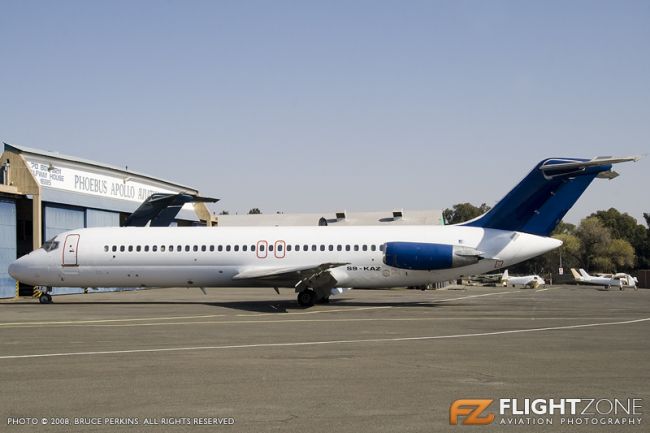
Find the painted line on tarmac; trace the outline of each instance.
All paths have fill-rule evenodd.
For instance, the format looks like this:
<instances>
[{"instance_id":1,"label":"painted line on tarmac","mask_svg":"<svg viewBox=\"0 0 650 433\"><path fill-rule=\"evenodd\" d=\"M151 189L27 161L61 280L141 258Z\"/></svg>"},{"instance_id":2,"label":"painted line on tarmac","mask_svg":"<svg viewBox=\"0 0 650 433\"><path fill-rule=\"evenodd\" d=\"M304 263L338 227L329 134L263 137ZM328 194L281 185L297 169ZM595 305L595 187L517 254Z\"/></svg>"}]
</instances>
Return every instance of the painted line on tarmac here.
<instances>
[{"instance_id":1,"label":"painted line on tarmac","mask_svg":"<svg viewBox=\"0 0 650 433\"><path fill-rule=\"evenodd\" d=\"M48 325L58 326L65 325L73 325L112 323L142 321L153 321L191 319L201 319L219 317L229 317L229 315L221 314L216 315L176 316L141 318L107 319L90 320L68 321L52 321L48 322L44 321L34 322L14 322L0 323L0 329L21 327L25 328ZM329 309L299 312L284 313L291 315L306 315L341 312L353 312L396 308L400 308L400 304L390 306L363 307L355 308ZM473 298L520 292L507 291L501 292L465 296L454 298L434 300L430 301L418 302L419 305L428 305L443 302L448 302ZM246 317L275 316L279 313L255 313L251 314L237 314L236 317Z\"/></svg>"},{"instance_id":2,"label":"painted line on tarmac","mask_svg":"<svg viewBox=\"0 0 650 433\"><path fill-rule=\"evenodd\" d=\"M220 317L248 317L271 316L275 316L279 313L260 313L258 314L243 314L229 315L225 314L207 315L183 316L150 317L138 318L106 319L68 321L60 321L16 322L12 322L0 323L0 328L32 327L48 325L53 326L77 325L111 323L130 322L178 320L187 319L202 319ZM342 312L351 312L367 310L371 310L393 308L390 306L378 306L376 307L368 307L328 310L319 310L307 312L299 312L285 313L291 315L298 315Z\"/></svg>"},{"instance_id":3,"label":"painted line on tarmac","mask_svg":"<svg viewBox=\"0 0 650 433\"><path fill-rule=\"evenodd\" d=\"M223 313L218 315L183 316L149 317L151 318L135 318L113 319L83 320L72 321L28 322L12 322L0 323L0 327L12 327L22 325L58 325L81 324L103 323L118 322L140 321L155 320L174 320L183 319L204 318L225 317Z\"/></svg>"},{"instance_id":4,"label":"painted line on tarmac","mask_svg":"<svg viewBox=\"0 0 650 433\"><path fill-rule=\"evenodd\" d=\"M90 327L132 327L194 325L209 325L270 324L312 323L381 322L407 322L430 321L463 320L477 322L491 320L503 321L504 320L537 321L572 320L576 320L575 316L571 317L533 317L501 318L495 317L487 318L465 317L432 317L410 318L355 318L333 319L288 319L266 320L248 320L214 321L182 322L149 323L127 324L105 324L81 325L67 325L77 327L83 326ZM610 317L584 317L580 319L601 320L612 319Z\"/></svg>"},{"instance_id":5,"label":"painted line on tarmac","mask_svg":"<svg viewBox=\"0 0 650 433\"><path fill-rule=\"evenodd\" d=\"M332 319L284 319L262 320L221 320L199 321L147 323L103 323L81 324L69 324L51 325L52 328L75 327L81 327L88 328L92 327L105 328L134 327L173 326L199 325L264 324L318 323L357 322L398 322L421 321L454 321L463 320L467 321L471 320L476 322L485 321L510 321L514 320L523 321L545 321L574 320L579 319L575 316L567 317L485 317L481 318L473 317L464 317L421 317L417 318L411 317L375 318L354 318ZM584 320L604 320L611 319L611 316L606 316L598 317L588 316L578 318ZM16 326L12 328L41 328L41 325L31 325L29 326Z\"/></svg>"},{"instance_id":6,"label":"painted line on tarmac","mask_svg":"<svg viewBox=\"0 0 650 433\"><path fill-rule=\"evenodd\" d=\"M650 321L650 317L646 318L615 322L604 322L562 326L507 330L490 332L431 336L364 339L348 340L333 340L317 341L249 344L233 345L180 347L102 351L70 352L0 356L0 360L5 359L15 359L38 358L81 356L104 355L129 354L166 352L180 352L195 351L264 348L293 347L328 345L362 344L367 343L384 343L452 339L468 338L538 332L577 329L593 327L625 325Z\"/></svg>"}]
</instances>

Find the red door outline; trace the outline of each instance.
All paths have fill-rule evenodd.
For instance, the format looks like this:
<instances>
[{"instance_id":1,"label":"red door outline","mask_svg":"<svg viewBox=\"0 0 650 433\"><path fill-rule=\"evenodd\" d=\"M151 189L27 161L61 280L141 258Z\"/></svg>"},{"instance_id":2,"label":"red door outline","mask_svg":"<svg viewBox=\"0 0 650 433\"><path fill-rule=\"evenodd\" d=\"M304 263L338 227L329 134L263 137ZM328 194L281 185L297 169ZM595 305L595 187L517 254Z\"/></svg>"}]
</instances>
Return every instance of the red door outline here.
<instances>
[{"instance_id":1,"label":"red door outline","mask_svg":"<svg viewBox=\"0 0 650 433\"><path fill-rule=\"evenodd\" d=\"M274 244L275 245L274 250L275 257L280 259L285 257L286 251L286 245L285 241L281 240L277 240ZM281 255L280 255L278 250L278 246L282 247L281 251Z\"/></svg>"},{"instance_id":2,"label":"red door outline","mask_svg":"<svg viewBox=\"0 0 650 433\"><path fill-rule=\"evenodd\" d=\"M261 240L257 242L256 253L257 257L261 259L266 258L268 254L268 242L265 240ZM260 246L264 247L263 251L259 251L261 250ZM264 254L262 256L261 252L262 253Z\"/></svg>"},{"instance_id":3,"label":"red door outline","mask_svg":"<svg viewBox=\"0 0 650 433\"><path fill-rule=\"evenodd\" d=\"M62 266L78 266L77 255L78 257L78 246L80 235L76 234L72 234L66 236L64 243L62 254Z\"/></svg>"}]
</instances>

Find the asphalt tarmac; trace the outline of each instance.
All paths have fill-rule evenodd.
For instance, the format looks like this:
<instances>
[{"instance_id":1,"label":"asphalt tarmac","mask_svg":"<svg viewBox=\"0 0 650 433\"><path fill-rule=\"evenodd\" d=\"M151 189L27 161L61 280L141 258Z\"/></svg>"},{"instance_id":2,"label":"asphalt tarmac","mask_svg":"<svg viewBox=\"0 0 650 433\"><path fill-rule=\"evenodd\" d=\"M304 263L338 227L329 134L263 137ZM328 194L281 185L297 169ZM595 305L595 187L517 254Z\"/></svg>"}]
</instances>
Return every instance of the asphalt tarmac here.
<instances>
[{"instance_id":1,"label":"asphalt tarmac","mask_svg":"<svg viewBox=\"0 0 650 433\"><path fill-rule=\"evenodd\" d=\"M290 289L277 294L271 289L210 289L205 296L197 289L167 289L132 292L58 296L53 305L41 305L30 299L0 302L0 432L269 432L438 432L442 431L571 432L650 432L650 290L625 291L569 286L533 289L471 287L459 290L416 291L408 290L353 290L329 304L306 309L299 308ZM579 398L578 410L593 398L589 415L574 416L500 413L501 399L515 399L521 407L527 399L561 400ZM473 427L449 424L450 405L457 399L493 399L483 416L496 415L490 424ZM637 408L620 409L632 399Z\"/></svg>"}]
</instances>

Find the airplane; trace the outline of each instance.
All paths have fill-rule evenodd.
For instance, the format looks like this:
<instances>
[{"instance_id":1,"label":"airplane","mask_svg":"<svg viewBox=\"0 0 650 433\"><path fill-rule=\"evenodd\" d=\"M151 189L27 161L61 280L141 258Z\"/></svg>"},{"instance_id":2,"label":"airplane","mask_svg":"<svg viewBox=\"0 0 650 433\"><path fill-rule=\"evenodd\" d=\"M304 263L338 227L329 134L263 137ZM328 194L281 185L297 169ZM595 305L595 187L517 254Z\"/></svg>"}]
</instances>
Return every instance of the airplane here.
<instances>
[{"instance_id":1,"label":"airplane","mask_svg":"<svg viewBox=\"0 0 650 433\"><path fill-rule=\"evenodd\" d=\"M604 286L608 289L613 286L622 290L627 287L636 288L637 279L628 274L623 273L609 274L600 274L596 276L589 275L583 268L579 269L579 273L573 267L571 270L576 282L586 284Z\"/></svg>"},{"instance_id":2,"label":"airplane","mask_svg":"<svg viewBox=\"0 0 650 433\"><path fill-rule=\"evenodd\" d=\"M559 158L545 159L535 165L531 172L488 212L470 221L449 226L387 226L239 227L120 227L84 228L64 232L45 242L42 247L11 263L7 272L19 282L43 288L40 303L51 303L51 287L78 287L87 288L110 287L200 287L262 287L295 289L299 305L307 307L353 288L376 288L418 286L489 272L521 262L559 247L562 242L549 236L553 229L595 178L612 178L618 175L612 171L612 164L640 159L636 157L598 157L593 159Z\"/></svg>"},{"instance_id":3,"label":"airplane","mask_svg":"<svg viewBox=\"0 0 650 433\"><path fill-rule=\"evenodd\" d=\"M517 276L510 277L507 268L503 274L501 280L504 287L510 284L513 288L517 285L521 285L525 287L532 288L534 289L540 286L546 284L543 278L537 275L520 276L516 277Z\"/></svg>"}]
</instances>

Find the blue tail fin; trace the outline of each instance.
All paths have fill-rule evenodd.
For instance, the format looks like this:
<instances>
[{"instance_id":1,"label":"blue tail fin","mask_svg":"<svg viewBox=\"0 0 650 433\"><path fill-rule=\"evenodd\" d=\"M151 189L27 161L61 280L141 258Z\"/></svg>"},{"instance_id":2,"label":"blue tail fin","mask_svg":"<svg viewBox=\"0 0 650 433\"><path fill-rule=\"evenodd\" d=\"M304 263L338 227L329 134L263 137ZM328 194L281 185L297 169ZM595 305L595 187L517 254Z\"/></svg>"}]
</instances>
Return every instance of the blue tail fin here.
<instances>
[{"instance_id":1,"label":"blue tail fin","mask_svg":"<svg viewBox=\"0 0 650 433\"><path fill-rule=\"evenodd\" d=\"M617 174L611 170L613 163L635 160L639 158L610 158L601 157L590 160L569 158L552 158L541 161L530 173L487 213L462 225L522 232L545 236L549 235L590 184L595 177L614 178Z\"/></svg>"}]
</instances>

